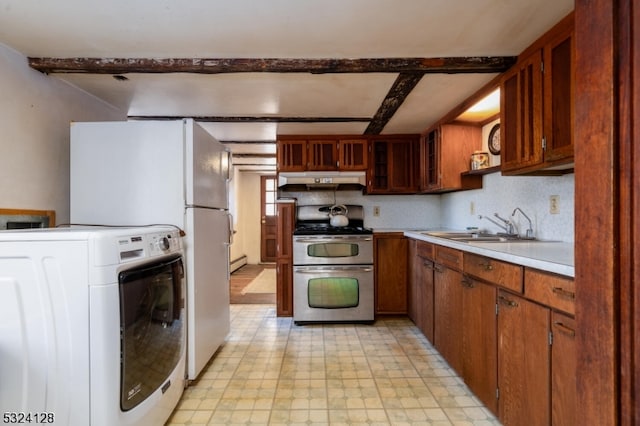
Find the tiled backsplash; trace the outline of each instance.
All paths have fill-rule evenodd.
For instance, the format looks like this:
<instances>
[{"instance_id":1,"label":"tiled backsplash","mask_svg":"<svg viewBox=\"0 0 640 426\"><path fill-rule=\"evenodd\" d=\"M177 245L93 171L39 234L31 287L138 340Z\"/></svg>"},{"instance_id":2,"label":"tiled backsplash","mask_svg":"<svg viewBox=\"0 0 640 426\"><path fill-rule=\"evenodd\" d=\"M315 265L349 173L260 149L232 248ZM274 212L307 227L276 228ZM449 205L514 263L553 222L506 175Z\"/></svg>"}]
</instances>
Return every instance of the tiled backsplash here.
<instances>
[{"instance_id":1,"label":"tiled backsplash","mask_svg":"<svg viewBox=\"0 0 640 426\"><path fill-rule=\"evenodd\" d=\"M535 236L540 239L574 242L574 174L557 177L504 177L498 172L484 176L483 189L458 192L440 195L401 195L365 196L359 191L320 191L288 193L280 194L297 198L300 204L360 204L364 206L366 226L376 229L415 229L440 228L463 229L467 227L477 227L498 233L500 229L487 220L479 219L478 215L493 217L494 212L510 218L515 207L519 207L532 219ZM512 219L522 234L526 231L529 222L518 212ZM559 214L550 214L549 196L558 195ZM374 216L374 209L379 206L380 216Z\"/></svg>"},{"instance_id":2,"label":"tiled backsplash","mask_svg":"<svg viewBox=\"0 0 640 426\"><path fill-rule=\"evenodd\" d=\"M494 232L502 231L486 219L478 219L479 215L491 217L496 213L503 217L513 219L520 233L524 234L529 225L527 221L519 212L512 218L511 214L516 207L520 207L532 221L535 236L540 239L574 242L574 174L556 177L503 177L499 172L484 176L483 189L446 194L441 197L441 226L460 229L470 226L474 226ZM550 214L550 195L558 195L559 214Z\"/></svg>"}]
</instances>

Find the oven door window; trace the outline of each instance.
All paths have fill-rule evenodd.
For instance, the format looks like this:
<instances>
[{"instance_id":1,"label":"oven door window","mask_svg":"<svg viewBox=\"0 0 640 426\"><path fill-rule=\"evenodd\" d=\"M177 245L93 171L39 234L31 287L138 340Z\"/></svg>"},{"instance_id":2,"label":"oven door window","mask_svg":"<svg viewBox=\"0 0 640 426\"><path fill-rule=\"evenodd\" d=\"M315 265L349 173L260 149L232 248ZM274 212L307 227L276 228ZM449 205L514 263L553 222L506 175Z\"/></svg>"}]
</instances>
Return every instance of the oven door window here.
<instances>
[{"instance_id":1,"label":"oven door window","mask_svg":"<svg viewBox=\"0 0 640 426\"><path fill-rule=\"evenodd\" d=\"M182 353L184 337L183 286L184 275L181 257L166 260L119 273L121 341L121 407L123 411L130 410L143 401L164 383L179 361Z\"/></svg>"},{"instance_id":2,"label":"oven door window","mask_svg":"<svg viewBox=\"0 0 640 426\"><path fill-rule=\"evenodd\" d=\"M324 278L312 278L308 280L308 303L310 308L338 309L358 307L359 301L359 284L357 278L333 277L326 277Z\"/></svg>"},{"instance_id":3,"label":"oven door window","mask_svg":"<svg viewBox=\"0 0 640 426\"><path fill-rule=\"evenodd\" d=\"M348 257L353 257L359 255L359 246L357 243L337 242L329 242L325 243L315 243L307 245L307 255L311 257L325 258Z\"/></svg>"}]
</instances>

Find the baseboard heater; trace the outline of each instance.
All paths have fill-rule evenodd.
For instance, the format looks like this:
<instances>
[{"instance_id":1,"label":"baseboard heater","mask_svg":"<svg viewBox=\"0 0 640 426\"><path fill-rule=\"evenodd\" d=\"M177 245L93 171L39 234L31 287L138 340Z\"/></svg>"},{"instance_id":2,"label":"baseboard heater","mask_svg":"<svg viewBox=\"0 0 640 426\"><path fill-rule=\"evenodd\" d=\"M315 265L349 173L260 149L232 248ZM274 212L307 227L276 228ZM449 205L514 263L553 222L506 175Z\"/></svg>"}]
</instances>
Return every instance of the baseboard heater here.
<instances>
[{"instance_id":1,"label":"baseboard heater","mask_svg":"<svg viewBox=\"0 0 640 426\"><path fill-rule=\"evenodd\" d=\"M230 262L230 272L232 273L243 266L247 264L247 255L243 255L235 259Z\"/></svg>"}]
</instances>

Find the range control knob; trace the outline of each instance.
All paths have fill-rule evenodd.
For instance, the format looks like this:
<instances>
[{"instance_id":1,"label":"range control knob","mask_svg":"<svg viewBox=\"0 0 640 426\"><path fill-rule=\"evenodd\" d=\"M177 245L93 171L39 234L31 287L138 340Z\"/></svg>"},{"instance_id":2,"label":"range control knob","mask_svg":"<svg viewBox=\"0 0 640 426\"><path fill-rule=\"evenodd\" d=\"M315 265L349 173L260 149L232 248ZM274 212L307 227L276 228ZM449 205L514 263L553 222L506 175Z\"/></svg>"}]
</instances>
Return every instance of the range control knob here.
<instances>
[{"instance_id":1,"label":"range control knob","mask_svg":"<svg viewBox=\"0 0 640 426\"><path fill-rule=\"evenodd\" d=\"M157 243L159 248L162 250L168 250L170 247L170 242L168 237L163 237L159 239Z\"/></svg>"}]
</instances>

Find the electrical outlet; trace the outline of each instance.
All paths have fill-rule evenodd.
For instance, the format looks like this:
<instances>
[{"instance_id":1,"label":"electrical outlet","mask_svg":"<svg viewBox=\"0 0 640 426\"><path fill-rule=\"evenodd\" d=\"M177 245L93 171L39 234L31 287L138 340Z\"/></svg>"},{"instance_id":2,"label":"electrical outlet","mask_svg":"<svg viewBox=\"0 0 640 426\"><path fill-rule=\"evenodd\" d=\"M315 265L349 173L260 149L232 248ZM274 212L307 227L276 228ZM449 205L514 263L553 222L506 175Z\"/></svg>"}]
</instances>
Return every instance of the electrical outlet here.
<instances>
[{"instance_id":1,"label":"electrical outlet","mask_svg":"<svg viewBox=\"0 0 640 426\"><path fill-rule=\"evenodd\" d=\"M377 217L380 216L380 206L374 206L373 209L373 216Z\"/></svg>"},{"instance_id":2,"label":"electrical outlet","mask_svg":"<svg viewBox=\"0 0 640 426\"><path fill-rule=\"evenodd\" d=\"M473 201L471 201L469 205L469 214L471 215L475 215L475 202Z\"/></svg>"},{"instance_id":3,"label":"electrical outlet","mask_svg":"<svg viewBox=\"0 0 640 426\"><path fill-rule=\"evenodd\" d=\"M559 196L557 195L552 195L549 197L550 205L550 213L553 214L559 214L559 208L560 210L559 203Z\"/></svg>"}]
</instances>

